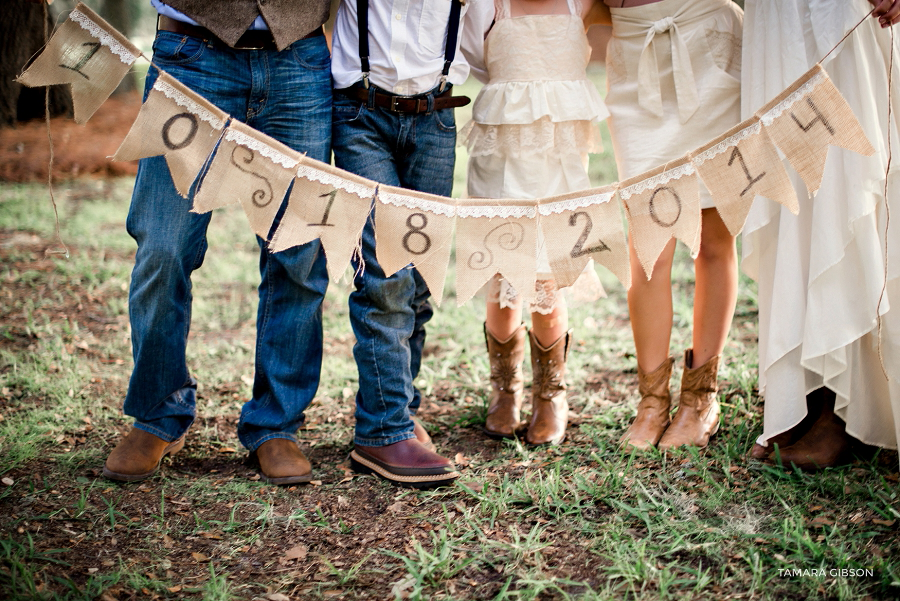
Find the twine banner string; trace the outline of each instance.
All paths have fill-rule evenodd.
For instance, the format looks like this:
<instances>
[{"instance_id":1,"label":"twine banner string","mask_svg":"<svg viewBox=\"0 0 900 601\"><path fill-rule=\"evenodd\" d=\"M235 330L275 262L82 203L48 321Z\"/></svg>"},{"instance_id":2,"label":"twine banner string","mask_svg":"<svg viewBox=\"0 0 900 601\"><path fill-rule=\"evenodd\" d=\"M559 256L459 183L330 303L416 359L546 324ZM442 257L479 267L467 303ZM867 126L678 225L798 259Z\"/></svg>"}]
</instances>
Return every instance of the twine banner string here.
<instances>
[{"instance_id":1,"label":"twine banner string","mask_svg":"<svg viewBox=\"0 0 900 601\"><path fill-rule=\"evenodd\" d=\"M45 119L49 148L48 171L48 184L49 196L53 207L55 219L55 237L64 250L59 250L47 249L44 254L62 254L67 260L70 256L69 249L62 239L61 234L58 207L55 198L53 186L53 179L54 149L51 131L50 98L51 87L49 85L45 87ZM50 34L49 27L48 2L42 2L44 26L44 47L48 44Z\"/></svg>"},{"instance_id":2,"label":"twine banner string","mask_svg":"<svg viewBox=\"0 0 900 601\"><path fill-rule=\"evenodd\" d=\"M894 43L894 30L892 25L890 31L891 37L889 67L888 72L888 97L887 130L886 134L887 142L887 156L884 187L885 217L884 258L884 279L876 309L877 335L877 351L881 368L886 380L890 379L884 362L883 347L883 321L880 311L886 291L889 274L889 245L890 207L888 200L889 176L892 158L891 124L892 114L892 79L895 48Z\"/></svg>"}]
</instances>

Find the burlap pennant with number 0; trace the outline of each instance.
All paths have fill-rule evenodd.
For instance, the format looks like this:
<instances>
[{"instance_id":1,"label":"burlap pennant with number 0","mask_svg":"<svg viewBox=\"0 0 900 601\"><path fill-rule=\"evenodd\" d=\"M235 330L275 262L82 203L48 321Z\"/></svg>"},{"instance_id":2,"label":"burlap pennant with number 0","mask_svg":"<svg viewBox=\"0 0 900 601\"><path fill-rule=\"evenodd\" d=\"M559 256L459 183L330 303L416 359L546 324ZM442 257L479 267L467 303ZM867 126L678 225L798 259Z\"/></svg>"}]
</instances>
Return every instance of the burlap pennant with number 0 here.
<instances>
[{"instance_id":1,"label":"burlap pennant with number 0","mask_svg":"<svg viewBox=\"0 0 900 601\"><path fill-rule=\"evenodd\" d=\"M160 72L132 127L113 158L122 161L133 160L164 154L172 179L179 194L186 197L193 182L214 148L228 119L227 114L164 72Z\"/></svg>"},{"instance_id":2,"label":"burlap pennant with number 0","mask_svg":"<svg viewBox=\"0 0 900 601\"><path fill-rule=\"evenodd\" d=\"M320 238L327 260L327 269L332 280L337 282L345 272L354 252L358 247L361 234L371 209L377 186L374 182L305 156L298 168L286 211L277 230L273 235L269 245L275 253Z\"/></svg>"},{"instance_id":3,"label":"burlap pennant with number 0","mask_svg":"<svg viewBox=\"0 0 900 601\"><path fill-rule=\"evenodd\" d=\"M625 205L631 239L648 281L651 277L656 261L664 248L671 238L681 239L691 250L691 256L696 257L699 250L701 219L700 204L697 174L689 158L685 157L674 162L657 168L620 183L618 193Z\"/></svg>"},{"instance_id":4,"label":"burlap pennant with number 0","mask_svg":"<svg viewBox=\"0 0 900 601\"><path fill-rule=\"evenodd\" d=\"M274 219L281 205L301 158L301 154L243 123L232 120L226 129L215 155L195 194L193 212L202 213L240 201L252 229L260 237L267 238Z\"/></svg>"},{"instance_id":5,"label":"burlap pennant with number 0","mask_svg":"<svg viewBox=\"0 0 900 601\"><path fill-rule=\"evenodd\" d=\"M874 149L848 104L834 85L821 65L816 65L778 96L759 110L757 114L768 132L806 184L809 194L814 196L821 184L829 145L836 145L869 157L874 153Z\"/></svg>"},{"instance_id":6,"label":"burlap pennant with number 0","mask_svg":"<svg viewBox=\"0 0 900 601\"><path fill-rule=\"evenodd\" d=\"M619 203L615 199L616 187L613 185L539 200L539 226L547 243L547 253L555 281L559 287L571 286L578 278L591 258L606 267L621 281L626 288L630 287L630 262Z\"/></svg>"},{"instance_id":7,"label":"burlap pennant with number 0","mask_svg":"<svg viewBox=\"0 0 900 601\"><path fill-rule=\"evenodd\" d=\"M412 263L426 282L436 304L441 305L446 273L452 246L456 204L452 199L389 186L379 186L375 209L376 252L379 265L388 276Z\"/></svg>"},{"instance_id":8,"label":"burlap pennant with number 0","mask_svg":"<svg viewBox=\"0 0 900 601\"><path fill-rule=\"evenodd\" d=\"M499 273L514 287L526 304L535 297L535 288L537 213L536 201L479 199L460 199L457 206L456 262L457 272L457 301L460 306L470 299L490 278Z\"/></svg>"},{"instance_id":9,"label":"burlap pennant with number 0","mask_svg":"<svg viewBox=\"0 0 900 601\"><path fill-rule=\"evenodd\" d=\"M716 139L692 153L692 161L702 180L712 195L717 210L732 236L737 236L742 229L755 197L760 195L782 204L795 214L799 211L798 199L776 148L757 118L753 117L741 123Z\"/></svg>"},{"instance_id":10,"label":"burlap pennant with number 0","mask_svg":"<svg viewBox=\"0 0 900 601\"><path fill-rule=\"evenodd\" d=\"M34 61L17 79L19 83L31 87L71 83L75 121L82 124L86 122L111 94L128 72L131 66L141 54L140 50L88 7L80 3L70 13L68 18L54 33L41 53Z\"/></svg>"}]
</instances>

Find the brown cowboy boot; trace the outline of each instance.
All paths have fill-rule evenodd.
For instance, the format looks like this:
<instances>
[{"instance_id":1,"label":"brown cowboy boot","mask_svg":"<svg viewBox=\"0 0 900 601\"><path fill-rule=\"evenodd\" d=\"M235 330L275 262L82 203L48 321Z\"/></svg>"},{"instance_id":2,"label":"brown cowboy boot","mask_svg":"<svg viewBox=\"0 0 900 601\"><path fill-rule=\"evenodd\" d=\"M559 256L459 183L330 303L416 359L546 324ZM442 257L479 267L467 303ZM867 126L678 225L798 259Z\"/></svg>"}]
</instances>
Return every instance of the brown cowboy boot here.
<instances>
[{"instance_id":1,"label":"brown cowboy boot","mask_svg":"<svg viewBox=\"0 0 900 601\"><path fill-rule=\"evenodd\" d=\"M169 442L138 428L133 428L119 443L110 454L105 463L102 473L106 478L118 481L129 482L143 480L155 474L164 456L174 454L183 448L185 440L184 435L175 441Z\"/></svg>"},{"instance_id":2,"label":"brown cowboy boot","mask_svg":"<svg viewBox=\"0 0 900 601\"><path fill-rule=\"evenodd\" d=\"M818 395L817 401L822 404L820 414L807 433L796 442L770 454L769 459L774 462L780 461L783 466L788 467L792 465L804 471L815 471L841 464L848 459L851 445L851 438L846 432L846 423L834 413L836 394L826 388L819 388L809 396Z\"/></svg>"},{"instance_id":3,"label":"brown cowboy boot","mask_svg":"<svg viewBox=\"0 0 900 601\"><path fill-rule=\"evenodd\" d=\"M717 373L720 356L716 355L699 367L693 367L693 349L688 349L685 354L685 368L682 376L681 395L679 407L671 423L659 443L658 448L664 450L686 445L703 448L707 445L710 437L718 431L720 407L717 398Z\"/></svg>"},{"instance_id":4,"label":"brown cowboy boot","mask_svg":"<svg viewBox=\"0 0 900 601\"><path fill-rule=\"evenodd\" d=\"M485 433L494 438L514 438L517 432L523 425L520 414L523 401L523 365L525 348L525 325L520 325L507 340L501 342L494 338L485 325L484 330L491 371L490 380L492 391L484 429Z\"/></svg>"},{"instance_id":5,"label":"brown cowboy boot","mask_svg":"<svg viewBox=\"0 0 900 601\"><path fill-rule=\"evenodd\" d=\"M263 442L255 451L250 454L249 461L258 465L260 474L265 482L276 485L284 485L306 483L312 481L312 471L310 462L294 440L283 438L275 438Z\"/></svg>"},{"instance_id":6,"label":"brown cowboy boot","mask_svg":"<svg viewBox=\"0 0 900 601\"><path fill-rule=\"evenodd\" d=\"M671 395L669 389L669 383L673 367L674 359L670 357L665 360L652 372L645 373L638 364L639 390L641 397L634 420L620 440L620 444L630 449L646 450L656 446L670 422L670 415Z\"/></svg>"},{"instance_id":7,"label":"brown cowboy boot","mask_svg":"<svg viewBox=\"0 0 900 601\"><path fill-rule=\"evenodd\" d=\"M571 329L548 348L542 347L535 337L533 332L529 332L533 375L532 392L532 411L530 424L525 439L529 445L558 444L564 439L568 416L568 408L565 377L567 357L571 335Z\"/></svg>"}]
</instances>

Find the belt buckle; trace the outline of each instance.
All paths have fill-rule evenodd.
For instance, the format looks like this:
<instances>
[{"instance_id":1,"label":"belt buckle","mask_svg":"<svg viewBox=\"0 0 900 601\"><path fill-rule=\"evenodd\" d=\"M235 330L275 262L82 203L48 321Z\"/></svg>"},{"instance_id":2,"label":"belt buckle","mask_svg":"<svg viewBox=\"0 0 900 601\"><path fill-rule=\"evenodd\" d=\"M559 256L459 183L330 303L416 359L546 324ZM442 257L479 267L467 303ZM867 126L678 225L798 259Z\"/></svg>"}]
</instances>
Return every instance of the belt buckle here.
<instances>
[{"instance_id":1,"label":"belt buckle","mask_svg":"<svg viewBox=\"0 0 900 601\"><path fill-rule=\"evenodd\" d=\"M397 103L400 96L394 95L390 95L390 111L398 113L402 111L398 107Z\"/></svg>"}]
</instances>

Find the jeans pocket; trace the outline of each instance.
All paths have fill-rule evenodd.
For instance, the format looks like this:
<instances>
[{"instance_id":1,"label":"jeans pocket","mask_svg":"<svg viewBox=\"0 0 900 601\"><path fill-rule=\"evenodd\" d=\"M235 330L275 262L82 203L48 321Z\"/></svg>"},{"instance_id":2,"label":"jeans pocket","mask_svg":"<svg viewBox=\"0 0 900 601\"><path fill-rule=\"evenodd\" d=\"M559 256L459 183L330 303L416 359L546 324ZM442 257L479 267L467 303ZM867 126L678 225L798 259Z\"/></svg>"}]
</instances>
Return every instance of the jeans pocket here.
<instances>
[{"instance_id":1,"label":"jeans pocket","mask_svg":"<svg viewBox=\"0 0 900 601\"><path fill-rule=\"evenodd\" d=\"M205 44L201 38L183 35L171 32L159 31L153 45L153 62L173 65L181 65L193 62L201 58L204 52Z\"/></svg>"},{"instance_id":2,"label":"jeans pocket","mask_svg":"<svg viewBox=\"0 0 900 601\"><path fill-rule=\"evenodd\" d=\"M334 125L353 122L359 118L364 106L361 102L345 98L339 95L335 95L332 111L332 122Z\"/></svg>"},{"instance_id":3,"label":"jeans pocket","mask_svg":"<svg viewBox=\"0 0 900 601\"><path fill-rule=\"evenodd\" d=\"M455 133L456 129L454 109L452 108L446 108L440 110L434 111L433 114L438 130L446 132Z\"/></svg>"},{"instance_id":4,"label":"jeans pocket","mask_svg":"<svg viewBox=\"0 0 900 601\"><path fill-rule=\"evenodd\" d=\"M320 71L330 69L331 64L331 60L327 45L324 40L324 36L316 36L311 38L300 40L291 45L290 49L296 61L303 67L307 69Z\"/></svg>"}]
</instances>

